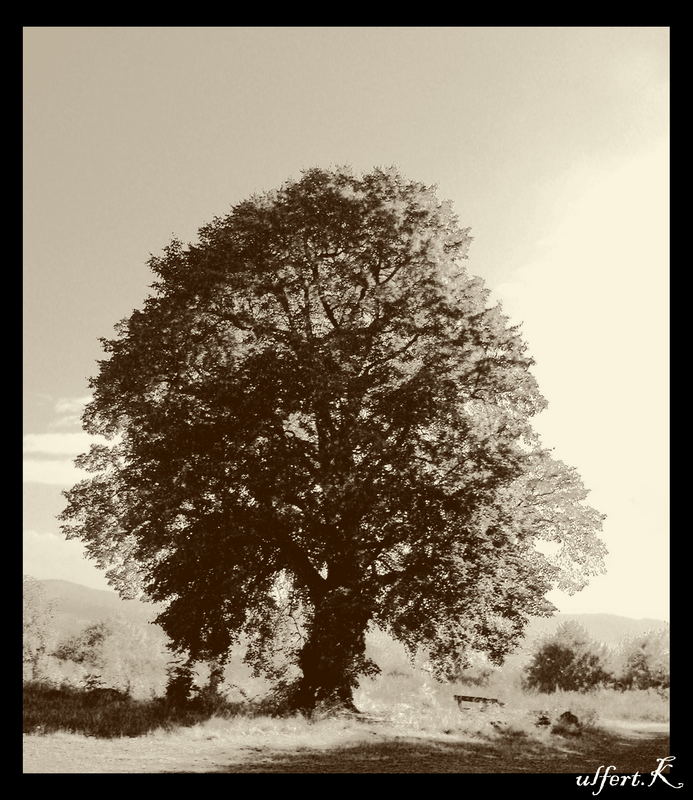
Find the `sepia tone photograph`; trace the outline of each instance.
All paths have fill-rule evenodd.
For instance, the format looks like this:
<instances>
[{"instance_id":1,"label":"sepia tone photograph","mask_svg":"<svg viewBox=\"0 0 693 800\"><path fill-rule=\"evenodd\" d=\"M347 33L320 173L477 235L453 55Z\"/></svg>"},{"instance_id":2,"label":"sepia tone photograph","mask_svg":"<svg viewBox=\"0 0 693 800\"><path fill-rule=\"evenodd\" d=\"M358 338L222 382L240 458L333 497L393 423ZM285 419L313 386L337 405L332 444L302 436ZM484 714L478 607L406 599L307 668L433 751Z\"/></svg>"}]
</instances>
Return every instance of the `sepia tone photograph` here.
<instances>
[{"instance_id":1,"label":"sepia tone photograph","mask_svg":"<svg viewBox=\"0 0 693 800\"><path fill-rule=\"evenodd\" d=\"M686 756L670 745L669 292L669 28L663 27L23 27L23 773L187 773L550 774L584 797L682 788Z\"/></svg>"}]
</instances>

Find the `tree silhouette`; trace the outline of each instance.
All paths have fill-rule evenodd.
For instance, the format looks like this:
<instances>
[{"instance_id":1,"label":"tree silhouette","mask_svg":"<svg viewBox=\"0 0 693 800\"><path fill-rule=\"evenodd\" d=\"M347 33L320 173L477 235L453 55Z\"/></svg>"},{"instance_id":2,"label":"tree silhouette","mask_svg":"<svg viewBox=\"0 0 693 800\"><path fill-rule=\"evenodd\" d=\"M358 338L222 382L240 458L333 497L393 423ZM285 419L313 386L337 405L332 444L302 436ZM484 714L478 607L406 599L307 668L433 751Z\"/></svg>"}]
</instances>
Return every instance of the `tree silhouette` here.
<instances>
[{"instance_id":1,"label":"tree silhouette","mask_svg":"<svg viewBox=\"0 0 693 800\"><path fill-rule=\"evenodd\" d=\"M530 426L531 417L544 407L520 333L488 299L488 290L463 267L471 236L433 189L382 169L358 178L349 171L312 169L275 191L250 198L199 230L199 242L185 246L175 239L150 265L156 276L152 295L117 328L117 338L103 341L105 352L83 420L87 432L113 438L110 446L95 446L76 463L94 475L68 491L62 526L67 536L79 538L122 593L140 591L167 606L158 619L178 649L195 659L222 658L242 633L249 638L248 658L262 670L292 664L298 677L287 689L290 706L309 710L322 703L350 707L357 679L378 669L364 657L364 632L377 623L413 650L426 648L440 675L455 674L469 647L500 660L522 630L528 615L552 612L544 594L557 583L574 591L602 566L601 515L584 504L585 492L576 471L551 458ZM559 543L551 558L535 548L538 539Z\"/></svg>"}]
</instances>

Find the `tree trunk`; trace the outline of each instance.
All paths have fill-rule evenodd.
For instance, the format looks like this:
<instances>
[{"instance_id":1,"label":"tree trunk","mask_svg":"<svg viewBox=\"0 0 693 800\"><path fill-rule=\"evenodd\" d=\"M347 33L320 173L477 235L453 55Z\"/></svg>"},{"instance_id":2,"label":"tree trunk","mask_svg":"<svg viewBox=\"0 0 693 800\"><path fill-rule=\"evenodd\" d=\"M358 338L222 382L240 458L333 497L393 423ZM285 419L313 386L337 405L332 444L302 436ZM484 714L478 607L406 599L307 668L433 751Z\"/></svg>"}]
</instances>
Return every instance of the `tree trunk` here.
<instances>
[{"instance_id":1,"label":"tree trunk","mask_svg":"<svg viewBox=\"0 0 693 800\"><path fill-rule=\"evenodd\" d=\"M368 614L364 609L356 590L340 588L329 593L316 608L308 632L308 639L300 652L299 662L303 675L291 690L288 704L292 709L311 713L319 707L324 709L357 711L353 701L353 690L357 686L359 676L374 671L375 665L365 658L365 633L368 623Z\"/></svg>"}]
</instances>

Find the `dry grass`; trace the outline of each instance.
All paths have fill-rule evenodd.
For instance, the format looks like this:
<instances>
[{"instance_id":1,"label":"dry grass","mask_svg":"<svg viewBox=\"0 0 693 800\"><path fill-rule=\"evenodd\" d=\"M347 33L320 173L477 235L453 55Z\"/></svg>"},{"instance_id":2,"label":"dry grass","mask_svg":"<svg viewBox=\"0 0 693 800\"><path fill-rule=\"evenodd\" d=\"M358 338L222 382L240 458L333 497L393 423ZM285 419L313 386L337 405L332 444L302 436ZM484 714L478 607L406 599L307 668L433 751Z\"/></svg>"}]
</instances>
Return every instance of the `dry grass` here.
<instances>
[{"instance_id":1,"label":"dry grass","mask_svg":"<svg viewBox=\"0 0 693 800\"><path fill-rule=\"evenodd\" d=\"M634 698L615 693L532 695L507 690L504 707L490 706L485 710L460 712L453 694L493 695L486 689L438 684L421 672L364 680L354 699L367 717L348 716L308 719L300 715L277 717L259 713L259 706L175 709L160 701L132 701L102 705L90 703L84 692L64 690L50 696L45 686L30 689L25 707L25 731L38 735L24 736L24 771L29 772L155 773L256 772L362 772L370 773L565 772L592 774L603 761L605 753L624 770L643 772L656 766L655 758L669 754L665 729L647 733L616 731L608 725L600 726L597 708L616 718L629 719L640 710L640 717L663 716L664 699L647 693ZM576 739L535 725L538 710L553 710L557 714L569 709L583 721L582 736Z\"/></svg>"},{"instance_id":2,"label":"dry grass","mask_svg":"<svg viewBox=\"0 0 693 800\"><path fill-rule=\"evenodd\" d=\"M670 753L665 730L622 732L597 729L575 739L554 735L545 730L524 731L518 727L485 736L458 731L450 734L427 732L388 722L372 723L346 719L307 720L301 717L259 718L213 718L186 728L153 731L137 738L122 737L109 739L63 733L24 736L24 772L158 773L253 772L304 773L336 772L347 773L460 773L479 772L546 773L553 772L593 774L608 752L610 760L626 772L651 770L657 758Z\"/></svg>"},{"instance_id":3,"label":"dry grass","mask_svg":"<svg viewBox=\"0 0 693 800\"><path fill-rule=\"evenodd\" d=\"M393 733L422 736L454 736L491 740L500 737L526 738L543 741L547 730L536 725L539 714L547 714L553 724L566 710L576 715L583 729L593 728L605 720L669 722L669 701L652 690L633 690L624 692L603 688L589 693L561 692L550 694L523 691L511 674L485 687L436 683L424 670L411 669L407 672L393 671L363 681L355 694L356 705L364 713L376 718ZM306 720L302 717L281 718L266 716L268 706L254 703L191 704L181 708L172 706L161 699L114 702L96 702L83 690L36 683L25 686L24 729L25 733L65 731L103 737L140 736L163 731L195 736L217 735L213 731L224 731L225 736L249 737L257 734L283 741L333 741L335 737L348 737L363 728L346 719ZM505 705L461 711L453 698L456 693L499 698ZM201 724L205 732L199 733Z\"/></svg>"},{"instance_id":4,"label":"dry grass","mask_svg":"<svg viewBox=\"0 0 693 800\"><path fill-rule=\"evenodd\" d=\"M362 682L355 697L356 704L362 711L384 717L394 724L421 731L493 736L500 731L533 737L542 736L535 724L540 714L547 714L553 723L566 710L577 716L583 728L593 728L605 720L668 722L670 710L668 696L663 696L654 690L632 690L625 692L604 688L585 693L560 691L550 694L524 691L514 674L502 675L485 687L456 684L439 684L423 671L412 670L408 674L384 675ZM460 712L454 694L493 697L504 703L502 707L491 705L483 709Z\"/></svg>"},{"instance_id":5,"label":"dry grass","mask_svg":"<svg viewBox=\"0 0 693 800\"><path fill-rule=\"evenodd\" d=\"M299 715L280 717L267 715L268 706L253 702L174 707L160 699L97 703L84 690L30 683L25 689L25 764L26 772L454 772L593 772L607 753L625 769L653 769L655 755L667 755L665 724L669 718L669 700L652 691L597 690L589 693L559 692L550 695L523 691L519 671L505 668L492 675L487 685L439 684L423 669L408 666L399 652L387 652L382 675L374 679L364 679L355 694L355 703L367 717L306 718ZM536 725L538 714L547 712L553 723L566 710L580 718L582 736L575 739ZM457 694L496 697L505 705L461 711L453 697ZM652 738L628 738L625 733L614 733L614 719L636 728L638 720L652 724Z\"/></svg>"}]
</instances>

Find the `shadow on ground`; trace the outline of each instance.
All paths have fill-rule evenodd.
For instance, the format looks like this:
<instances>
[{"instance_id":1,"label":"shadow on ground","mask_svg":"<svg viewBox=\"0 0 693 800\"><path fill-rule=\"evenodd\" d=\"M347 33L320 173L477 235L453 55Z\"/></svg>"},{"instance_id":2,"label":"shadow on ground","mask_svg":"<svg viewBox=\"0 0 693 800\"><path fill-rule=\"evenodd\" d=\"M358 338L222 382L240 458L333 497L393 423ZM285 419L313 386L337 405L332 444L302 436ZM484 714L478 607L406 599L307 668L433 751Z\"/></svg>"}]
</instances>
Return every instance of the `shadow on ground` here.
<instances>
[{"instance_id":1,"label":"shadow on ground","mask_svg":"<svg viewBox=\"0 0 693 800\"><path fill-rule=\"evenodd\" d=\"M556 736L548 745L522 736L484 741L451 741L446 737L428 740L417 738L397 737L384 740L375 733L373 742L325 749L299 749L291 751L269 751L263 748L248 748L243 761L213 770L217 772L244 773L535 773L561 773L592 774L601 765L613 764L619 774L648 773L657 767L656 758L669 755L668 733L661 731L618 731L599 729L573 739Z\"/></svg>"}]
</instances>

